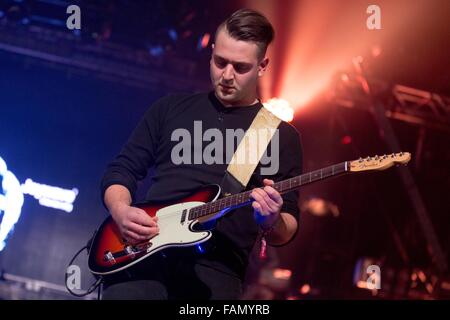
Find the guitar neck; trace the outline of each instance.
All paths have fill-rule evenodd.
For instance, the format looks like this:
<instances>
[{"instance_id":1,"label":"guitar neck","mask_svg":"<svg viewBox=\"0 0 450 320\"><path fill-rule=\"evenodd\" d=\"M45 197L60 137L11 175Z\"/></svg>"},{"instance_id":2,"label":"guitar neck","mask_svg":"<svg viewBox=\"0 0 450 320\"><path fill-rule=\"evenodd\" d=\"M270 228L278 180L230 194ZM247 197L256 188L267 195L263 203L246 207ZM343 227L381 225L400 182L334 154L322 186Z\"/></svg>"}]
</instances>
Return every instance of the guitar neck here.
<instances>
[{"instance_id":1,"label":"guitar neck","mask_svg":"<svg viewBox=\"0 0 450 320\"><path fill-rule=\"evenodd\" d=\"M283 194L297 189L304 185L317 181L322 180L343 174L350 171L349 161L347 161L307 173L288 179L276 183L272 186L281 194ZM216 213L230 207L237 208L251 204L252 200L250 197L251 190L222 198L190 209L189 214L189 220L197 219L209 215Z\"/></svg>"}]
</instances>

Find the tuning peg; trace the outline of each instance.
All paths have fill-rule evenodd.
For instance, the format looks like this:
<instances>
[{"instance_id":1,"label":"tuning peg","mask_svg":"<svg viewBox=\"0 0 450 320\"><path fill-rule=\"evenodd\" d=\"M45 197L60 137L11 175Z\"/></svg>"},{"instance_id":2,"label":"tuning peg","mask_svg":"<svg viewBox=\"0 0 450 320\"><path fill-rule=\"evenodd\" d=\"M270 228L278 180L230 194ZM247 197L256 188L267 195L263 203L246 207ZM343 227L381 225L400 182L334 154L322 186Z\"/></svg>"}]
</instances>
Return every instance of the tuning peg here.
<instances>
[{"instance_id":1,"label":"tuning peg","mask_svg":"<svg viewBox=\"0 0 450 320\"><path fill-rule=\"evenodd\" d=\"M361 156L358 160L360 162L360 164L363 160Z\"/></svg>"}]
</instances>

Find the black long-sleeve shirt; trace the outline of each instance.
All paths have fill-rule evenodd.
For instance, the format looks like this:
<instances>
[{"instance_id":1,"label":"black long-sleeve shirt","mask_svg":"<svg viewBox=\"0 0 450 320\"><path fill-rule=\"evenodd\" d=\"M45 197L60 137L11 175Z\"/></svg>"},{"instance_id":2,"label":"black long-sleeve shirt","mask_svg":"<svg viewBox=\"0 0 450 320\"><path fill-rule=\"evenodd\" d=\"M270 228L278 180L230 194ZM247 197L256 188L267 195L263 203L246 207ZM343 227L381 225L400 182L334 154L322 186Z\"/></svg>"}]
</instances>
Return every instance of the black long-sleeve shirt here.
<instances>
[{"instance_id":1,"label":"black long-sleeve shirt","mask_svg":"<svg viewBox=\"0 0 450 320\"><path fill-rule=\"evenodd\" d=\"M149 169L153 168L152 183L145 200L158 201L171 201L188 195L200 187L209 184L220 184L228 165L226 147L226 129L238 129L247 130L262 105L258 103L250 106L224 107L212 92L189 95L170 95L159 100L150 107L118 155L108 166L101 183L102 200L107 188L115 183L125 186L134 198L138 181L145 178ZM221 244L223 256L232 257L233 262L228 258L217 257L213 259L224 260L218 265L224 265L240 276L244 273L250 253L257 237L258 229L254 216L252 207L248 206L233 211L221 218L214 231L213 239ZM279 181L301 174L302 170L302 152L299 134L295 128L286 122L282 122L279 126L279 170L273 175L261 175L261 162L257 167L249 183L249 187L261 186L264 177ZM223 159L218 163L206 164L202 157L203 151L213 142L203 141L202 136L207 129L218 130L223 138L219 143L223 143L223 154L214 154L214 159ZM297 220L299 215L297 190L283 195L282 212L291 213ZM186 161L179 163L179 158L174 160L174 156L180 156L179 152L172 153L180 148L181 135L190 139L190 156L183 153L181 155ZM236 141L230 156L234 153L239 141ZM172 138L174 132L183 133ZM272 150L270 143L267 150ZM181 131L176 129L186 129Z\"/></svg>"}]
</instances>

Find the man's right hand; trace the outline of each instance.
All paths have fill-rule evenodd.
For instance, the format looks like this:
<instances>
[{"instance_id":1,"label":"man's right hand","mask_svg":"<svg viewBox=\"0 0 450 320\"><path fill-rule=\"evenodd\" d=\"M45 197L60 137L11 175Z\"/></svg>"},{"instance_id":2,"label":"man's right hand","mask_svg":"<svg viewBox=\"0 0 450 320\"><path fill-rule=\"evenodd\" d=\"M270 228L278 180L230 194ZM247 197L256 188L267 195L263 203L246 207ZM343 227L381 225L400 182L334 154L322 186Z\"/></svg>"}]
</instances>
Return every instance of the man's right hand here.
<instances>
[{"instance_id":1,"label":"man's right hand","mask_svg":"<svg viewBox=\"0 0 450 320\"><path fill-rule=\"evenodd\" d=\"M129 244L133 245L150 239L159 233L159 228L157 222L159 217L150 217L144 210L124 204L119 204L110 209L112 217L116 223L123 238Z\"/></svg>"}]
</instances>

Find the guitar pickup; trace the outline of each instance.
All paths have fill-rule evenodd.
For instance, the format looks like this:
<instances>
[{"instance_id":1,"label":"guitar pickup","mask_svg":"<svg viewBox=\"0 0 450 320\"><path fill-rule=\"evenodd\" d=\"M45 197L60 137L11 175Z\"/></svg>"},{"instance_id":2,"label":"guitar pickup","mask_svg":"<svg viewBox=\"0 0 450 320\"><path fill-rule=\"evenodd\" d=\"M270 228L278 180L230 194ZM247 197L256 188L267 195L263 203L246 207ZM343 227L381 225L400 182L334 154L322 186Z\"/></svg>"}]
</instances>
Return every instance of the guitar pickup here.
<instances>
[{"instance_id":1,"label":"guitar pickup","mask_svg":"<svg viewBox=\"0 0 450 320\"><path fill-rule=\"evenodd\" d=\"M135 255L135 251L134 251L132 246L126 246L124 249L124 250L126 254L131 256L132 259L134 259Z\"/></svg>"},{"instance_id":2,"label":"guitar pickup","mask_svg":"<svg viewBox=\"0 0 450 320\"><path fill-rule=\"evenodd\" d=\"M114 255L110 251L106 251L104 256L104 260L111 263L111 264L115 264L116 262Z\"/></svg>"},{"instance_id":3,"label":"guitar pickup","mask_svg":"<svg viewBox=\"0 0 450 320\"><path fill-rule=\"evenodd\" d=\"M184 224L184 223L186 219L187 209L185 209L182 211L182 215L180 223L183 224Z\"/></svg>"}]
</instances>

